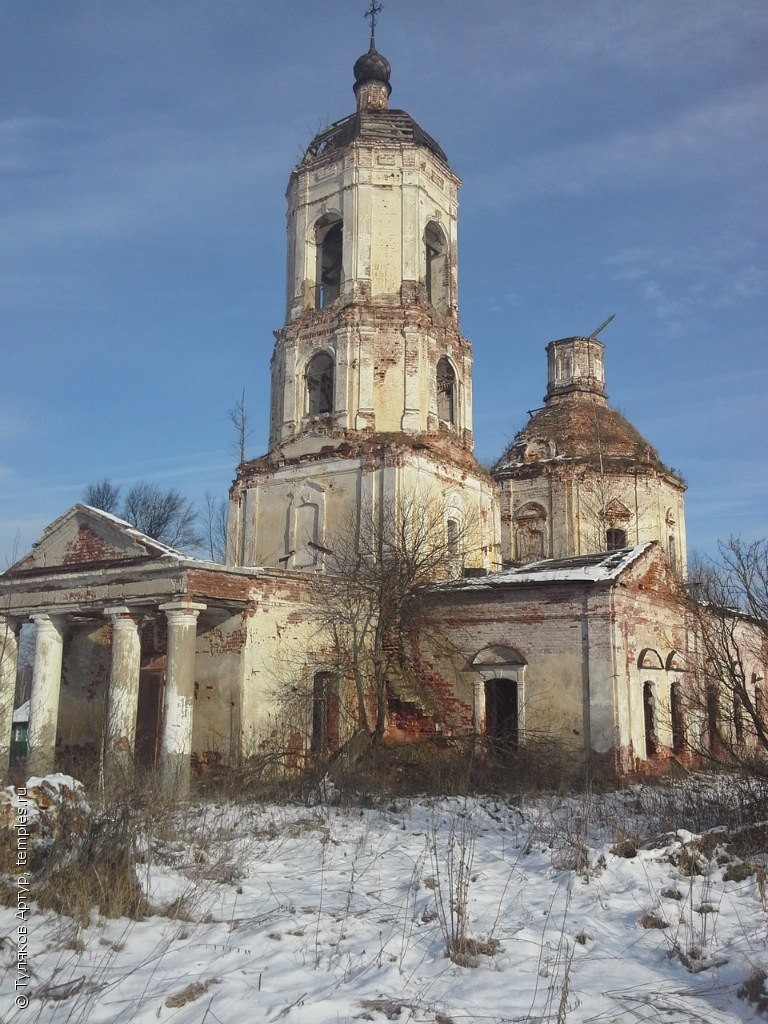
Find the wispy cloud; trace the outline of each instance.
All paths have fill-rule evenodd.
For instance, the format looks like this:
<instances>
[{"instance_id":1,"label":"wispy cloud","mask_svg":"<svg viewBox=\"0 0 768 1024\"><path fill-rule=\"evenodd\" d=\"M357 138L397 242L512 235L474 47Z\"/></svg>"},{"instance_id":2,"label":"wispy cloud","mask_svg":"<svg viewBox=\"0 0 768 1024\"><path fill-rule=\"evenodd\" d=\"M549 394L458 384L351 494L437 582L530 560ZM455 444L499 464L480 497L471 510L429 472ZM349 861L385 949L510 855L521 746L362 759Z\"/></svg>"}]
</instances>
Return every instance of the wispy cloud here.
<instances>
[{"instance_id":1,"label":"wispy cloud","mask_svg":"<svg viewBox=\"0 0 768 1024\"><path fill-rule=\"evenodd\" d=\"M602 194L633 191L644 185L660 183L667 188L673 178L689 184L696 181L728 178L737 181L750 178L758 168L768 166L768 139L756 133L756 126L761 125L768 105L768 86L757 86L707 102L645 128L619 130L603 138L597 137L554 146L508 162L474 184L477 192L486 206L501 207L536 196L576 196L598 191Z\"/></svg>"},{"instance_id":2,"label":"wispy cloud","mask_svg":"<svg viewBox=\"0 0 768 1024\"><path fill-rule=\"evenodd\" d=\"M0 123L0 172L13 199L0 212L0 228L8 246L12 239L19 250L70 240L111 240L160 232L175 222L198 222L218 206L234 206L237 197L257 187L259 181L283 170L283 159L256 145L252 132L210 128L197 130L162 125L116 130L109 128L80 129L77 125L37 118ZM55 189L47 179L44 188L35 188L36 178L56 176Z\"/></svg>"},{"instance_id":3,"label":"wispy cloud","mask_svg":"<svg viewBox=\"0 0 768 1024\"><path fill-rule=\"evenodd\" d=\"M625 282L636 289L648 309L671 328L682 328L713 310L727 310L752 302L768 293L768 270L761 264L755 241L741 237L728 240L720 235L716 245L709 246L665 239L664 244L649 244L626 247L615 252L606 259L606 268L615 280Z\"/></svg>"}]
</instances>

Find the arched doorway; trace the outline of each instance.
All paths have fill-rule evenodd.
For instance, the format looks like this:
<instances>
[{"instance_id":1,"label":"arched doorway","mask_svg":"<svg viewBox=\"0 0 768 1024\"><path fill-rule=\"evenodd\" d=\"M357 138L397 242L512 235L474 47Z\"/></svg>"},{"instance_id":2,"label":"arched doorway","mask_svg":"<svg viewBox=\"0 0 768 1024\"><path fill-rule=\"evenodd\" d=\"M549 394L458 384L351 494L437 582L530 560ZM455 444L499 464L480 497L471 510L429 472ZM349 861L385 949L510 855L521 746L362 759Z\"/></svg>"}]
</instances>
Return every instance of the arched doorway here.
<instances>
[{"instance_id":1,"label":"arched doorway","mask_svg":"<svg viewBox=\"0 0 768 1024\"><path fill-rule=\"evenodd\" d=\"M525 676L527 663L520 651L505 645L491 645L479 651L471 660L471 666L478 673L474 682L473 717L475 731L502 745L517 746L525 741Z\"/></svg>"},{"instance_id":2,"label":"arched doorway","mask_svg":"<svg viewBox=\"0 0 768 1024\"><path fill-rule=\"evenodd\" d=\"M519 744L519 717L518 686L516 680L501 678L485 680L485 707L486 735L492 740L515 747Z\"/></svg>"}]
</instances>

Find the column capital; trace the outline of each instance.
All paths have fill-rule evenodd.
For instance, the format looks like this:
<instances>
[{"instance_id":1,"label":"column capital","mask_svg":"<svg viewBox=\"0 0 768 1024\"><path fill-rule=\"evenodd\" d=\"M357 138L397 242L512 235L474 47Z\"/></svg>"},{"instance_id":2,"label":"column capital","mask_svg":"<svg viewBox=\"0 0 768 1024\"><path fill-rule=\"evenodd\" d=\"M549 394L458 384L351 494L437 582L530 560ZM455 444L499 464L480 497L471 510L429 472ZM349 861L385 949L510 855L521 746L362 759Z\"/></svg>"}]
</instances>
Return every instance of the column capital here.
<instances>
[{"instance_id":1,"label":"column capital","mask_svg":"<svg viewBox=\"0 0 768 1024\"><path fill-rule=\"evenodd\" d=\"M39 631L44 630L50 630L60 634L66 621L66 616L63 614L53 614L45 612L40 612L30 616L31 620Z\"/></svg>"},{"instance_id":2,"label":"column capital","mask_svg":"<svg viewBox=\"0 0 768 1024\"><path fill-rule=\"evenodd\" d=\"M102 614L112 620L113 627L118 627L122 624L136 626L135 610L130 609L126 606L123 605L104 608Z\"/></svg>"},{"instance_id":3,"label":"column capital","mask_svg":"<svg viewBox=\"0 0 768 1024\"><path fill-rule=\"evenodd\" d=\"M124 605L115 605L117 606L106 607L102 610L102 614L107 617L113 617L122 616L130 614L130 609Z\"/></svg>"},{"instance_id":4,"label":"column capital","mask_svg":"<svg viewBox=\"0 0 768 1024\"><path fill-rule=\"evenodd\" d=\"M0 612L0 632L10 632L17 636L23 624L23 618L18 616Z\"/></svg>"},{"instance_id":5,"label":"column capital","mask_svg":"<svg viewBox=\"0 0 768 1024\"><path fill-rule=\"evenodd\" d=\"M159 605L159 610L167 614L179 613L197 617L201 611L206 610L207 605L203 603L184 600L180 600L166 603Z\"/></svg>"}]
</instances>

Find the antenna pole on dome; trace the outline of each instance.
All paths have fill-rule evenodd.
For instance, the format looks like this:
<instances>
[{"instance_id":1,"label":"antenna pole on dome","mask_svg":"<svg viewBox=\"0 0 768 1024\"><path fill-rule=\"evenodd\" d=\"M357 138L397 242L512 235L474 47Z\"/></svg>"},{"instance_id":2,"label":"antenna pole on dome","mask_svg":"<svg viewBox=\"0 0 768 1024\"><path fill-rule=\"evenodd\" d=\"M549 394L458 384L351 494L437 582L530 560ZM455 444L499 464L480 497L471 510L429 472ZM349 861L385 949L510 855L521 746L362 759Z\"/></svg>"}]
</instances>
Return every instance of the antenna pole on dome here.
<instances>
[{"instance_id":1,"label":"antenna pole on dome","mask_svg":"<svg viewBox=\"0 0 768 1024\"><path fill-rule=\"evenodd\" d=\"M370 20L371 34L371 39L370 46L371 50L375 50L375 28L377 21L377 16L383 9L383 5L375 0L371 0L369 8L366 11L364 16L366 20Z\"/></svg>"}]
</instances>

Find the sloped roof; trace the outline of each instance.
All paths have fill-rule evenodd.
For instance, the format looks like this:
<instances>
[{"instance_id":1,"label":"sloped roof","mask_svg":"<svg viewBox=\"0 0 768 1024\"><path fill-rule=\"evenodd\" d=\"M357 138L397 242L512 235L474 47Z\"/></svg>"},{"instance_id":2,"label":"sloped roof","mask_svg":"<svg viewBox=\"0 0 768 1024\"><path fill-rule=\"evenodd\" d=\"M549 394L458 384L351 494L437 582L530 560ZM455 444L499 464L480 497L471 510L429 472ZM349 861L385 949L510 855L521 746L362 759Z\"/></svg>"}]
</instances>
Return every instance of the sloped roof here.
<instances>
[{"instance_id":1,"label":"sloped roof","mask_svg":"<svg viewBox=\"0 0 768 1024\"><path fill-rule=\"evenodd\" d=\"M552 583L597 583L615 580L657 543L649 541L637 546L620 550L559 559L547 559L480 577L464 578L438 585L436 589L468 591L490 590L512 586Z\"/></svg>"},{"instance_id":2,"label":"sloped roof","mask_svg":"<svg viewBox=\"0 0 768 1024\"><path fill-rule=\"evenodd\" d=\"M358 111L330 125L317 134L310 143L303 157L302 164L320 156L340 150L354 141L371 144L402 144L424 146L448 165L447 156L437 142L405 111L393 109Z\"/></svg>"},{"instance_id":3,"label":"sloped roof","mask_svg":"<svg viewBox=\"0 0 768 1024\"><path fill-rule=\"evenodd\" d=\"M164 558L186 559L184 554L148 536L129 523L111 514L84 504L76 504L47 527L40 538L28 553L7 570L4 575L14 575L24 572L61 567Z\"/></svg>"}]
</instances>

